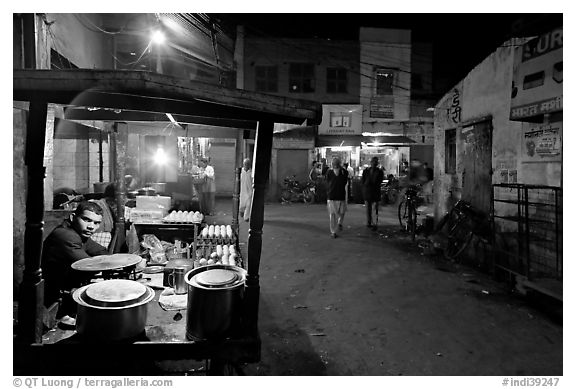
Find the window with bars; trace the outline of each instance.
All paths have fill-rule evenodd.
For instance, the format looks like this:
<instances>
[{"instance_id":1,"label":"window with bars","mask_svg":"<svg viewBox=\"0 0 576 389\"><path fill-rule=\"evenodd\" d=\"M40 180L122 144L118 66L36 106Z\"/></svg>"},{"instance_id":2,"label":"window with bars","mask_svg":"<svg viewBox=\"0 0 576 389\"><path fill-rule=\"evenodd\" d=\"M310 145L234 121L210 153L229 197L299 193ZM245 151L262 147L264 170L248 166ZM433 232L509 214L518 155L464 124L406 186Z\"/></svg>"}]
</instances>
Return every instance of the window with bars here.
<instances>
[{"instance_id":1,"label":"window with bars","mask_svg":"<svg viewBox=\"0 0 576 389\"><path fill-rule=\"evenodd\" d=\"M261 92L278 92L278 70L277 66L255 66L255 90Z\"/></svg>"},{"instance_id":2,"label":"window with bars","mask_svg":"<svg viewBox=\"0 0 576 389\"><path fill-rule=\"evenodd\" d=\"M304 63L291 63L289 67L289 92L296 93L310 93L315 91L315 83L314 64Z\"/></svg>"},{"instance_id":3,"label":"window with bars","mask_svg":"<svg viewBox=\"0 0 576 389\"><path fill-rule=\"evenodd\" d=\"M445 131L445 174L456 174L456 129L450 129Z\"/></svg>"},{"instance_id":4,"label":"window with bars","mask_svg":"<svg viewBox=\"0 0 576 389\"><path fill-rule=\"evenodd\" d=\"M376 95L382 96L387 95L392 95L393 93L394 72L384 69L376 69Z\"/></svg>"},{"instance_id":5,"label":"window with bars","mask_svg":"<svg viewBox=\"0 0 576 389\"><path fill-rule=\"evenodd\" d=\"M327 93L347 93L347 70L344 68L327 68L327 90L326 88Z\"/></svg>"}]
</instances>

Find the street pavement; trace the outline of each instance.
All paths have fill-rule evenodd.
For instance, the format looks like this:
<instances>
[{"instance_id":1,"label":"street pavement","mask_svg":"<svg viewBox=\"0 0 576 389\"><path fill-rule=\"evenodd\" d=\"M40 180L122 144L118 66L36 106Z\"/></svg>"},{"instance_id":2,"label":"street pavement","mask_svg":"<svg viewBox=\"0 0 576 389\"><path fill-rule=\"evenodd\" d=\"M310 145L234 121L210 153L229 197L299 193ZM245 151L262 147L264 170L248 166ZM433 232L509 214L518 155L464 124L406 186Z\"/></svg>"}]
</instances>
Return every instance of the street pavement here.
<instances>
[{"instance_id":1,"label":"street pavement","mask_svg":"<svg viewBox=\"0 0 576 389\"><path fill-rule=\"evenodd\" d=\"M424 255L423 250L400 231L394 206L381 207L378 231L369 230L365 225L365 208L359 204L350 204L344 223L344 231L335 239L330 237L326 206L322 204L273 204L266 204L260 276L261 289L259 327L262 340L262 357L259 363L246 365L244 369L247 375L421 375L447 376L458 375L548 375L563 375L562 360L563 333L561 323L506 289L506 285L494 281L486 274L469 267L448 262L441 257ZM247 243L248 223L241 222L240 240ZM225 218L229 202L218 201L219 215Z\"/></svg>"}]
</instances>

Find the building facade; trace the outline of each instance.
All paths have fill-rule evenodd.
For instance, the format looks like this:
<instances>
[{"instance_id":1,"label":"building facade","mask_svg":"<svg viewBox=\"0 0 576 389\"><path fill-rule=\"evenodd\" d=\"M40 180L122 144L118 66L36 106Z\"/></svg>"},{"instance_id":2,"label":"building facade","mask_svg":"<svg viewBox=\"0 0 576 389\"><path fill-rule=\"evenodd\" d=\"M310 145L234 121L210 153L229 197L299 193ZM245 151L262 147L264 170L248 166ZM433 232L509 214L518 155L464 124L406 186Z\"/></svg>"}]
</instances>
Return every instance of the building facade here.
<instances>
[{"instance_id":1,"label":"building facade","mask_svg":"<svg viewBox=\"0 0 576 389\"><path fill-rule=\"evenodd\" d=\"M359 43L355 41L336 41L313 39L264 38L246 34L244 38L243 53L239 56L243 59L242 64L243 88L249 90L282 96L306 99L330 105L358 104L360 93L359 59ZM278 125L275 130L268 196L271 200L278 198L279 191L285 177L295 175L300 181L307 180L312 163L318 157L315 151L317 131L317 127L306 127L293 130L289 127Z\"/></svg>"},{"instance_id":2,"label":"building facade","mask_svg":"<svg viewBox=\"0 0 576 389\"><path fill-rule=\"evenodd\" d=\"M435 108L434 121L435 217L438 222L459 199L465 200L487 215L493 215L495 234L495 257L496 265L506 257L506 269L529 280L533 277L546 277L561 281L562 267L562 185L562 28L533 39L514 38L501 45L439 100Z\"/></svg>"},{"instance_id":3,"label":"building facade","mask_svg":"<svg viewBox=\"0 0 576 389\"><path fill-rule=\"evenodd\" d=\"M432 45L412 42L410 31L372 28L360 28L359 41L337 41L313 39L262 38L244 34L241 71L245 89L278 95L308 99L324 104L323 123L317 127L308 129L315 138L314 149L306 153L302 151L310 146L310 134L303 136L301 131L292 135L286 134L276 142L273 151L270 194L277 193L285 174L306 178L312 161L339 156L359 173L372 156L378 156L387 173L398 175L401 162L417 158L432 165L433 141L433 117L430 109L433 105L432 70ZM306 163L293 163L294 159L278 159L279 150L292 150L303 158L307 155ZM278 126L277 133L289 130Z\"/></svg>"}]
</instances>

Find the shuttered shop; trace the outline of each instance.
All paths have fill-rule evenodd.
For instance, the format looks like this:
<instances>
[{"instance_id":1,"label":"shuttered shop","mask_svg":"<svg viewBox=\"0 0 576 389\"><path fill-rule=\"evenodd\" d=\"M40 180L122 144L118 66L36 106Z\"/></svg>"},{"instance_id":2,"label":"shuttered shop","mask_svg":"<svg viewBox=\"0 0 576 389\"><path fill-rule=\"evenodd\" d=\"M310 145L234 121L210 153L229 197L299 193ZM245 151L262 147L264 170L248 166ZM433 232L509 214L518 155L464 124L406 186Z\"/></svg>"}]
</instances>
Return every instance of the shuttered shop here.
<instances>
[{"instance_id":1,"label":"shuttered shop","mask_svg":"<svg viewBox=\"0 0 576 389\"><path fill-rule=\"evenodd\" d=\"M212 141L209 153L210 159L210 165L214 168L216 180L216 196L232 196L233 192L234 184L235 149L235 142L216 142Z\"/></svg>"}]
</instances>

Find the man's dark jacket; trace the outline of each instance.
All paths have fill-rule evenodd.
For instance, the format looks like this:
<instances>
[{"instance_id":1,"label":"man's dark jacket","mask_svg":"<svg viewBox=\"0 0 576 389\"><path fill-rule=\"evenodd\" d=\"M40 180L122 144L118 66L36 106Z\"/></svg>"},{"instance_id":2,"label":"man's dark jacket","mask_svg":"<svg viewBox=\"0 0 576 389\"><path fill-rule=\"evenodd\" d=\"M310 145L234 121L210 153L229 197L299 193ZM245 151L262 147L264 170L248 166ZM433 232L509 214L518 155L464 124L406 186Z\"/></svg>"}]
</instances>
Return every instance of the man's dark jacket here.
<instances>
[{"instance_id":1,"label":"man's dark jacket","mask_svg":"<svg viewBox=\"0 0 576 389\"><path fill-rule=\"evenodd\" d=\"M88 274L78 271L71 268L71 264L81 259L98 255L105 255L109 252L102 246L90 239L84 239L71 227L71 223L66 220L59 226L55 228L45 240L43 245L42 262L42 270L45 281L45 288L44 297L45 305L48 306L58 299L60 290L68 290L79 287Z\"/></svg>"}]
</instances>

